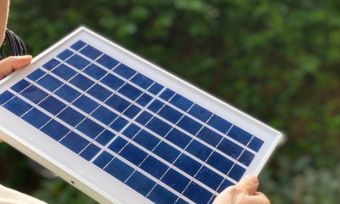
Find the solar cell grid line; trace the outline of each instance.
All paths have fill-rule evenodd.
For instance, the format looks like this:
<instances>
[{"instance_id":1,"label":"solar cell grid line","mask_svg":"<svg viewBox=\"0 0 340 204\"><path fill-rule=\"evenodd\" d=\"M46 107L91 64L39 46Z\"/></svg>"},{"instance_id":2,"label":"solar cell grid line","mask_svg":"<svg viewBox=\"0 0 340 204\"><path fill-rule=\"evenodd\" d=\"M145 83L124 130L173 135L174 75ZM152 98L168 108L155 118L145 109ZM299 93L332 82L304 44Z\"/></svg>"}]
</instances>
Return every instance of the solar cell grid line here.
<instances>
[{"instance_id":1,"label":"solar cell grid line","mask_svg":"<svg viewBox=\"0 0 340 204\"><path fill-rule=\"evenodd\" d=\"M86 57L86 56L85 55L85 57ZM232 139L233 139L233 138L232 137Z\"/></svg>"},{"instance_id":2,"label":"solar cell grid line","mask_svg":"<svg viewBox=\"0 0 340 204\"><path fill-rule=\"evenodd\" d=\"M158 157L158 160L165 162L163 163L167 163L169 162L163 161L165 160L160 157L156 155L154 155L157 159ZM200 183L203 187L204 186L206 185L202 183L194 178L192 178L193 181L194 179L196 183ZM135 146L138 146L138 144L137 144L133 141L129 142ZM190 178L191 176L187 174L184 172L181 173L183 174ZM205 188L210 191L213 192L213 190L206 186ZM141 149L146 152L149 150L144 149L146 148L141 147L140 149ZM116 153L116 157L118 157L118 155L121 156L119 151L118 153ZM106 150L113 154L115 154L115 153L110 150ZM181 172L181 170L176 168L175 166L174 169L175 169L180 172ZM104 168L104 169L108 166L110 165L108 163ZM137 165L136 168L138 168ZM150 154L149 152L148 154ZM122 158L124 158L123 156ZM169 165L171 164L167 164Z\"/></svg>"},{"instance_id":3,"label":"solar cell grid line","mask_svg":"<svg viewBox=\"0 0 340 204\"><path fill-rule=\"evenodd\" d=\"M224 181L227 180L229 181L229 179L227 179L227 175L228 175L232 168L231 167L228 173L227 171L225 175L223 175L223 180L219 183L217 188L215 190L217 191ZM207 162L211 156L216 150L218 148L214 147L212 152L211 152L207 158L204 162L207 163ZM204 166L203 164L194 176L195 178ZM189 182L183 191L184 193L185 191L191 183L192 182ZM211 203L213 198L216 196L212 196L209 200L208 203ZM234 125L232 125L227 132L228 133L233 126ZM221 143L223 139L224 138L222 138L217 145ZM207 122L211 119L212 115L211 116L207 121Z\"/></svg>"},{"instance_id":4,"label":"solar cell grid line","mask_svg":"<svg viewBox=\"0 0 340 204\"><path fill-rule=\"evenodd\" d=\"M166 138L166 134L164 137L164 138L159 139L159 140L158 144L155 145L151 151L152 152L156 149L161 142ZM146 197L148 197L155 187L156 187L160 180L158 182L157 180L155 184L151 189L146 195ZM150 154L148 156L144 158L142 162L138 165L138 168L140 168L142 164L143 166L144 161L145 161L149 158ZM143 130L143 127L141 130L134 135L131 139L132 141L136 136L136 134L137 136L139 132ZM153 116L146 122L145 126L155 117ZM129 177L124 181L126 182L131 178ZM158 113L162 108L161 108L156 112ZM166 104L162 104L164 105L162 107L166 106ZM170 166L167 168L169 169L172 167ZM153 102L155 99L154 97ZM169 133L171 130L170 128ZM163 174L164 175L167 171ZM163 177L162 175L161 179ZM146 108L145 109L146 111Z\"/></svg>"},{"instance_id":5,"label":"solar cell grid line","mask_svg":"<svg viewBox=\"0 0 340 204\"><path fill-rule=\"evenodd\" d=\"M138 117L144 110L145 112L146 107L142 107L140 113L139 113L134 117ZM112 138L114 139L110 140L106 146L107 147L111 144L113 143L116 138ZM131 125L131 122L130 120L126 126L126 127L130 127L128 126ZM103 150L99 152L97 156L98 156L105 150ZM104 168L114 159L113 157L111 160ZM153 97L153 99L148 103L153 103L151 102L155 99ZM125 128L120 132L122 132L127 128ZM95 159L94 157L93 162ZM140 95L139 97L141 97ZM137 98L136 100L138 100Z\"/></svg>"},{"instance_id":6,"label":"solar cell grid line","mask_svg":"<svg viewBox=\"0 0 340 204\"><path fill-rule=\"evenodd\" d=\"M144 170L140 169L134 164L120 155L111 151L112 150L106 150L108 151L118 159L122 161L127 164L134 169L138 169L138 170L134 172L142 172L142 174L147 175L147 174ZM158 182L157 186L158 185L160 185L162 186L173 193L174 194L178 196L181 195L173 189L168 187L164 183ZM191 200L185 197L182 198L182 199L189 203L194 203ZM153 176L147 176L147 177L155 182L159 181L157 179L152 177ZM131 175L134 173L130 173ZM108 166L107 164L106 168ZM105 168L106 167L102 168L105 169Z\"/></svg>"},{"instance_id":7,"label":"solar cell grid line","mask_svg":"<svg viewBox=\"0 0 340 204\"><path fill-rule=\"evenodd\" d=\"M52 120L57 120L60 124L61 122L64 126L68 126L69 130L70 131L66 132L64 136L68 135L71 132L75 132L80 135L82 134L81 132L77 132L77 130L72 130L73 127L67 124L63 121L53 115L49 113L45 110L43 109L39 106L35 104L31 101L21 96L20 94L13 92L13 94L20 98L24 101L32 106L36 106L34 107L47 115L49 115L51 119L45 124L40 127L39 129L42 129L46 124ZM84 135L81 135L85 138L89 139L88 136ZM60 142L62 139L57 140ZM21 117L23 117L22 115Z\"/></svg>"},{"instance_id":8,"label":"solar cell grid line","mask_svg":"<svg viewBox=\"0 0 340 204\"><path fill-rule=\"evenodd\" d=\"M282 139L282 134L198 89L152 64L84 28L80 28L69 36L33 60L32 64L27 68L14 73L12 78L0 84L0 132L10 144L54 171L58 171L60 176L99 201L105 203L211 203L216 195L228 186L237 183L241 177L250 173L258 174L273 151Z\"/></svg>"},{"instance_id":9,"label":"solar cell grid line","mask_svg":"<svg viewBox=\"0 0 340 204\"><path fill-rule=\"evenodd\" d=\"M67 136L66 134L65 138ZM85 146L84 150L86 148ZM81 153L82 152L78 153L81 154Z\"/></svg>"}]
</instances>

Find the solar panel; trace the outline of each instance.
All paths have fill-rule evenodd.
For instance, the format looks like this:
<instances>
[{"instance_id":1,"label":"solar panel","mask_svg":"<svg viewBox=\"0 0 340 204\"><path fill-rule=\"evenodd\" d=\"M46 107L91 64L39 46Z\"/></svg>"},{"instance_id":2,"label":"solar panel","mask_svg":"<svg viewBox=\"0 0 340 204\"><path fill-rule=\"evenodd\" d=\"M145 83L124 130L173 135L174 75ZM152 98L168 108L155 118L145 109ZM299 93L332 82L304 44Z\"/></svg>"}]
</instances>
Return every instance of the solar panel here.
<instances>
[{"instance_id":1,"label":"solar panel","mask_svg":"<svg viewBox=\"0 0 340 204\"><path fill-rule=\"evenodd\" d=\"M282 138L282 134L161 69L85 28L80 28L37 57L29 67L13 74L9 79L3 81L0 87L0 116L1 132L5 135L4 140L54 172L98 201L105 203L211 203L218 193L227 187L238 182L246 174L258 174Z\"/></svg>"}]
</instances>

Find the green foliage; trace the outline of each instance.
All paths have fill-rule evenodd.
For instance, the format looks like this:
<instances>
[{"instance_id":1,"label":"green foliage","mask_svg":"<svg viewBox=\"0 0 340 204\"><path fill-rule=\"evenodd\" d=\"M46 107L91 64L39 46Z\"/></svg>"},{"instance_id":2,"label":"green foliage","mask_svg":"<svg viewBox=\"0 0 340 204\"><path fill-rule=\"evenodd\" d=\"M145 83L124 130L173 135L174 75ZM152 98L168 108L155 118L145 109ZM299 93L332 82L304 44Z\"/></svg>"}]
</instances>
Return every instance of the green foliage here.
<instances>
[{"instance_id":1,"label":"green foliage","mask_svg":"<svg viewBox=\"0 0 340 204\"><path fill-rule=\"evenodd\" d=\"M94 1L72 0L47 1L41 0L13 0L9 26L27 42L33 54L37 54L80 25L85 25L103 34L127 48L145 57L224 100L279 129L283 130L287 135L287 142L275 155L263 174L264 191L273 199L273 203L336 203L339 198L339 186L332 178L340 178L333 165L340 160L339 140L340 126L340 68L340 3L335 0L316 1L312 0L291 1L245 0L151 0L147 1L137 0L100 0ZM65 194L74 202L75 193L58 182L43 181L37 195L51 202L57 199L56 193ZM14 151L1 146L0 159ZM295 167L301 165L301 158L311 158L300 168ZM59 203L68 203L66 197L62 197ZM86 202L80 197L79 203ZM14 182L13 186L21 184ZM14 175L20 174L17 170Z\"/></svg>"}]
</instances>

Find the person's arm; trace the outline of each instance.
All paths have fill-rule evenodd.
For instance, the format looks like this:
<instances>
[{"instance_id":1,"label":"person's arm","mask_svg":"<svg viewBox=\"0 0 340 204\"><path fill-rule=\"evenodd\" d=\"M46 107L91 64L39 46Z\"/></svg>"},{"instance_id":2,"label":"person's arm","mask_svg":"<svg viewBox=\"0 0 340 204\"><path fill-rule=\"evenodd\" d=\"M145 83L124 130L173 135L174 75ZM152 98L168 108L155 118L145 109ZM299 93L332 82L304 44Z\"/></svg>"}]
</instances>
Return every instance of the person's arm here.
<instances>
[{"instance_id":1,"label":"person's arm","mask_svg":"<svg viewBox=\"0 0 340 204\"><path fill-rule=\"evenodd\" d=\"M230 186L217 196L213 204L270 204L270 203L269 199L262 193L256 191L259 185L259 182L256 176L249 175L245 177L239 182L239 183L233 186Z\"/></svg>"},{"instance_id":2,"label":"person's arm","mask_svg":"<svg viewBox=\"0 0 340 204\"><path fill-rule=\"evenodd\" d=\"M4 40L5 36L5 31L7 26L7 22L9 6L9 0L0 0L0 46L1 46Z\"/></svg>"}]
</instances>

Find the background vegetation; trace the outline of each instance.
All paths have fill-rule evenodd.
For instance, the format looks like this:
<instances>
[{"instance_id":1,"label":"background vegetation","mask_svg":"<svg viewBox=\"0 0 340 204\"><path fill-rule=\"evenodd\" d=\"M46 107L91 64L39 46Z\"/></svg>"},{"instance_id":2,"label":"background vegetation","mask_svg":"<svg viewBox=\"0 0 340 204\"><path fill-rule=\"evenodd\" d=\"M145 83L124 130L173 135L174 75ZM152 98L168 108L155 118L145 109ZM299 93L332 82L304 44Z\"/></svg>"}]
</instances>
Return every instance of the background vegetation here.
<instances>
[{"instance_id":1,"label":"background vegetation","mask_svg":"<svg viewBox=\"0 0 340 204\"><path fill-rule=\"evenodd\" d=\"M336 0L286 0L280 1L258 0L130 0L98 0L94 1L72 0L47 1L41 0L14 0L12 4L9 27L22 36L29 46L32 54L36 55L80 25L85 25L103 34L116 42L204 89L220 98L262 120L287 134L287 142L277 152L261 174L262 189L271 199L273 204L320 204L337 203L340 199L340 69L340 2ZM27 158L3 143L0 147L1 175L1 183L34 195L51 203L92 203L92 200L58 179L46 180L33 173Z\"/></svg>"}]
</instances>

